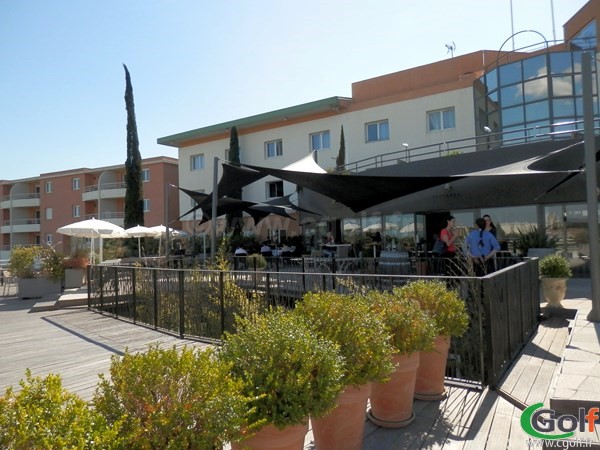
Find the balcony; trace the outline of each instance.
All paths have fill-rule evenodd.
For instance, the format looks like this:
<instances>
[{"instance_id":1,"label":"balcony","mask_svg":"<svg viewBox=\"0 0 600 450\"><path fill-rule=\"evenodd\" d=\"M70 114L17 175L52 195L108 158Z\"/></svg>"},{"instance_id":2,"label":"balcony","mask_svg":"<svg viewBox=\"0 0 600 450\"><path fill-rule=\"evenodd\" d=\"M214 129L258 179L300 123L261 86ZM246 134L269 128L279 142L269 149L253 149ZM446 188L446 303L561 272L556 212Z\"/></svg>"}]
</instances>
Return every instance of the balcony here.
<instances>
[{"instance_id":1,"label":"balcony","mask_svg":"<svg viewBox=\"0 0 600 450\"><path fill-rule=\"evenodd\" d=\"M6 220L2 222L2 226L0 232L4 234L13 233L29 233L40 232L40 218L33 218L31 219L18 219Z\"/></svg>"},{"instance_id":2,"label":"balcony","mask_svg":"<svg viewBox=\"0 0 600 450\"><path fill-rule=\"evenodd\" d=\"M4 209L22 207L40 207L40 193L20 193L18 194L14 194L11 196L5 196L0 199L0 208Z\"/></svg>"},{"instance_id":3,"label":"balcony","mask_svg":"<svg viewBox=\"0 0 600 450\"><path fill-rule=\"evenodd\" d=\"M116 183L105 183L101 185L92 185L86 187L82 196L82 201L91 201L101 199L124 198L126 193L126 183L122 182Z\"/></svg>"},{"instance_id":4,"label":"balcony","mask_svg":"<svg viewBox=\"0 0 600 450\"><path fill-rule=\"evenodd\" d=\"M124 224L124 212L106 211L99 214L87 214L85 217L86 220L94 218L97 219L104 220L122 227Z\"/></svg>"}]
</instances>

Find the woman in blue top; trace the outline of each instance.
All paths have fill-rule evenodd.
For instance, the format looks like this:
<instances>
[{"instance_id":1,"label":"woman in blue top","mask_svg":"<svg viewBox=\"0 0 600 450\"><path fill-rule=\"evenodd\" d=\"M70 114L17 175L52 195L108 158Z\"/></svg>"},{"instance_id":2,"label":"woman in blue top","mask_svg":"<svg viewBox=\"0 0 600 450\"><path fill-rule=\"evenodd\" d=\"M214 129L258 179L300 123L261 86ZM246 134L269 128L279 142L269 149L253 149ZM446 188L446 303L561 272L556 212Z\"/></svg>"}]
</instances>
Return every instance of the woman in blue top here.
<instances>
[{"instance_id":1,"label":"woman in blue top","mask_svg":"<svg viewBox=\"0 0 600 450\"><path fill-rule=\"evenodd\" d=\"M498 250L500 250L500 246L498 242L491 232L485 230L486 226L486 222L482 217L475 220L476 228L467 235L466 242L466 249L473 264L476 276L482 276L495 270L493 257Z\"/></svg>"}]
</instances>

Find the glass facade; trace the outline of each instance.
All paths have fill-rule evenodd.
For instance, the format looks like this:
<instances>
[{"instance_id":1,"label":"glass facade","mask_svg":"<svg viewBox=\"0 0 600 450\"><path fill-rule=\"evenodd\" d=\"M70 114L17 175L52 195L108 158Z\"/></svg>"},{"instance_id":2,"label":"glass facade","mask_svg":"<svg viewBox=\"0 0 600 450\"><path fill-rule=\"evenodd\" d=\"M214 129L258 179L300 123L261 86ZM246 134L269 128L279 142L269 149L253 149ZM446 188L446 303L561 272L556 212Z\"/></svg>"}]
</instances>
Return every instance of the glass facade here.
<instances>
[{"instance_id":1,"label":"glass facade","mask_svg":"<svg viewBox=\"0 0 600 450\"><path fill-rule=\"evenodd\" d=\"M492 70L475 82L476 125L481 134L485 126L495 132L503 132L502 139L505 143L522 143L538 135L545 135L552 133L554 137L572 137L566 130L583 129L583 109L581 75L581 50L549 52L499 66ZM592 63L594 115L599 114L595 63ZM592 29L588 29L584 39L576 42L595 42L595 31L591 37Z\"/></svg>"}]
</instances>

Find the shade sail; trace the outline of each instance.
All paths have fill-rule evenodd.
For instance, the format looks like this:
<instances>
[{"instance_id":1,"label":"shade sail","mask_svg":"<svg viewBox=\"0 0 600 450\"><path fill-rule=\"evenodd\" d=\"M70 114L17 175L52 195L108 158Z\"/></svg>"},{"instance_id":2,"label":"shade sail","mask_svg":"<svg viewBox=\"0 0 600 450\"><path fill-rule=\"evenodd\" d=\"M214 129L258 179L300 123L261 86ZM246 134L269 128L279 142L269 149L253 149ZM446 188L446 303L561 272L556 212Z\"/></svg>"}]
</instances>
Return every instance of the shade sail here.
<instances>
[{"instance_id":1,"label":"shade sail","mask_svg":"<svg viewBox=\"0 0 600 450\"><path fill-rule=\"evenodd\" d=\"M406 177L355 175L327 174L302 172L245 165L247 167L266 176L270 175L306 188L326 196L347 206L355 212L361 211L375 205L406 195L436 186L458 180L462 176L436 176L424 177L412 176Z\"/></svg>"}]
</instances>

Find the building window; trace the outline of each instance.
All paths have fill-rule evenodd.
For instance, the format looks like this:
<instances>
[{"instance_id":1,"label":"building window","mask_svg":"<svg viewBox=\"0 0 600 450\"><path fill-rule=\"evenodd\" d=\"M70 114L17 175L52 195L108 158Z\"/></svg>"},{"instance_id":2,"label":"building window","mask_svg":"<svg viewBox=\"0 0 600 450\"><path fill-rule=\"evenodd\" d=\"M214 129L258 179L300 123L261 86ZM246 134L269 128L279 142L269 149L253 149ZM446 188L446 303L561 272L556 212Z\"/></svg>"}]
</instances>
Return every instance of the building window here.
<instances>
[{"instance_id":1,"label":"building window","mask_svg":"<svg viewBox=\"0 0 600 450\"><path fill-rule=\"evenodd\" d=\"M73 178L72 181L72 189L75 190L79 190L80 188L80 178Z\"/></svg>"},{"instance_id":2,"label":"building window","mask_svg":"<svg viewBox=\"0 0 600 450\"><path fill-rule=\"evenodd\" d=\"M150 210L150 199L143 199L143 212L149 212Z\"/></svg>"},{"instance_id":3,"label":"building window","mask_svg":"<svg viewBox=\"0 0 600 450\"><path fill-rule=\"evenodd\" d=\"M446 129L451 129L455 128L455 111L453 107L441 110L427 112L428 131L436 131Z\"/></svg>"},{"instance_id":4,"label":"building window","mask_svg":"<svg viewBox=\"0 0 600 450\"><path fill-rule=\"evenodd\" d=\"M142 170L142 182L146 182L150 181L150 170L147 168L143 169Z\"/></svg>"},{"instance_id":5,"label":"building window","mask_svg":"<svg viewBox=\"0 0 600 450\"><path fill-rule=\"evenodd\" d=\"M267 187L267 197L270 198L283 197L284 193L283 186L283 181L277 181L273 182L268 182L266 183Z\"/></svg>"},{"instance_id":6,"label":"building window","mask_svg":"<svg viewBox=\"0 0 600 450\"><path fill-rule=\"evenodd\" d=\"M387 119L382 121L368 123L365 125L366 135L366 142L373 142L380 141L389 140L389 124Z\"/></svg>"},{"instance_id":7,"label":"building window","mask_svg":"<svg viewBox=\"0 0 600 450\"><path fill-rule=\"evenodd\" d=\"M203 170L204 168L204 154L199 154L197 155L192 155L190 158L190 169L193 171L199 170Z\"/></svg>"},{"instance_id":8,"label":"building window","mask_svg":"<svg viewBox=\"0 0 600 450\"><path fill-rule=\"evenodd\" d=\"M323 132L314 133L310 135L310 141L311 151L316 151L330 149L330 131L321 131Z\"/></svg>"},{"instance_id":9,"label":"building window","mask_svg":"<svg viewBox=\"0 0 600 450\"><path fill-rule=\"evenodd\" d=\"M47 234L46 237L46 242L48 245L52 245L53 239L53 235L51 234Z\"/></svg>"},{"instance_id":10,"label":"building window","mask_svg":"<svg viewBox=\"0 0 600 450\"><path fill-rule=\"evenodd\" d=\"M46 181L45 184L45 193L52 193L52 182L50 181Z\"/></svg>"},{"instance_id":11,"label":"building window","mask_svg":"<svg viewBox=\"0 0 600 450\"><path fill-rule=\"evenodd\" d=\"M46 208L45 211L45 219L48 220L52 220L53 216L53 213L52 208Z\"/></svg>"},{"instance_id":12,"label":"building window","mask_svg":"<svg viewBox=\"0 0 600 450\"><path fill-rule=\"evenodd\" d=\"M266 142L265 145L265 156L267 159L276 157L281 156L283 155L282 144L282 140L278 140L276 141Z\"/></svg>"},{"instance_id":13,"label":"building window","mask_svg":"<svg viewBox=\"0 0 600 450\"><path fill-rule=\"evenodd\" d=\"M80 205L73 205L72 210L72 217L80 217Z\"/></svg>"}]
</instances>

